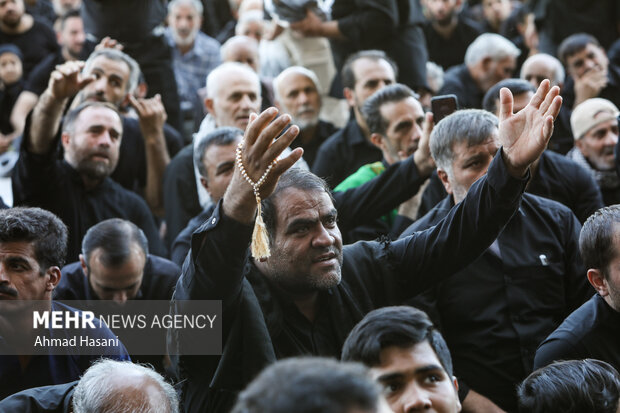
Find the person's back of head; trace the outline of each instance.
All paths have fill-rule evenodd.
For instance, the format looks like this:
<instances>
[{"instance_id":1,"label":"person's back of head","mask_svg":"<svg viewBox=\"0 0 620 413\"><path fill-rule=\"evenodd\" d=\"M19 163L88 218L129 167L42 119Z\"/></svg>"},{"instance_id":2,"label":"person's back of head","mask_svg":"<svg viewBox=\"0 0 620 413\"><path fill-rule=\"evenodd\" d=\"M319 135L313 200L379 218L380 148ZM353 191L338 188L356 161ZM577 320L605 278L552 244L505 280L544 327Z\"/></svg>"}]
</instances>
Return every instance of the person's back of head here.
<instances>
[{"instance_id":1,"label":"person's back of head","mask_svg":"<svg viewBox=\"0 0 620 413\"><path fill-rule=\"evenodd\" d=\"M129 412L152 413L179 413L177 394L173 387L158 373L151 368L129 362L123 362L106 359L102 359L91 366L81 378L73 394L72 403L73 413L124 413Z\"/></svg>"},{"instance_id":2,"label":"person's back of head","mask_svg":"<svg viewBox=\"0 0 620 413\"><path fill-rule=\"evenodd\" d=\"M278 362L267 368L240 394L232 413L288 413L294 411L298 413L373 413L380 411L380 389L368 376L367 370L361 365L353 363L340 363L335 360L320 358L292 358Z\"/></svg>"},{"instance_id":3,"label":"person's back of head","mask_svg":"<svg viewBox=\"0 0 620 413\"><path fill-rule=\"evenodd\" d=\"M620 374L610 365L602 361L591 359L583 360L560 361L539 369L530 374L518 387L519 413L617 413L620 399Z\"/></svg>"},{"instance_id":4,"label":"person's back of head","mask_svg":"<svg viewBox=\"0 0 620 413\"><path fill-rule=\"evenodd\" d=\"M516 102L517 98L525 94L528 96L527 103L536 90L529 82L521 79L514 79L506 79L499 82L489 89L486 93L483 100L483 109L498 116L498 107L500 96L500 90L505 87L505 88L509 89L513 96L513 102ZM523 107L516 107L521 106L513 103L513 110L515 113Z\"/></svg>"}]
</instances>

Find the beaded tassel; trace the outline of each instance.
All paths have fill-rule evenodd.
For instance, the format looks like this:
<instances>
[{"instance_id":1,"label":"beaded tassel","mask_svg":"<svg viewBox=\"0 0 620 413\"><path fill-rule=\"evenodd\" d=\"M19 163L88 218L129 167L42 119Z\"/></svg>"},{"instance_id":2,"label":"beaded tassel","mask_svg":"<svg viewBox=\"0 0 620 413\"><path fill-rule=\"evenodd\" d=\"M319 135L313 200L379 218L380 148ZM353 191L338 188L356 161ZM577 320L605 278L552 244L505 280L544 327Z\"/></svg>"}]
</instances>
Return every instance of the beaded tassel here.
<instances>
[{"instance_id":1,"label":"beaded tassel","mask_svg":"<svg viewBox=\"0 0 620 413\"><path fill-rule=\"evenodd\" d=\"M243 145L243 141L241 141L236 148L236 163L244 179L252 186L254 194L256 198L257 206L257 214L253 231L251 245L251 254L253 258L258 259L270 257L269 240L267 230L262 217L261 199L259 191L266 178L273 167L277 162L277 158L272 161L258 181L254 183L245 170L241 157L241 152Z\"/></svg>"}]
</instances>

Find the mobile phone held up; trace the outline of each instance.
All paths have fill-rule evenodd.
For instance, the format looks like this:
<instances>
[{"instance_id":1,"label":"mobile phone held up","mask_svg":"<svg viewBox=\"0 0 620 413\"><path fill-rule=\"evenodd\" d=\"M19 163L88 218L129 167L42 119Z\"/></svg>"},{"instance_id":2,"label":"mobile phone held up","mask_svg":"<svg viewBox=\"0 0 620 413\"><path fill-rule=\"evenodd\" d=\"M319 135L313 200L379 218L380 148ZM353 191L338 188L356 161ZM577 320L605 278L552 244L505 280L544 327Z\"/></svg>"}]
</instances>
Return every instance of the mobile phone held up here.
<instances>
[{"instance_id":1,"label":"mobile phone held up","mask_svg":"<svg viewBox=\"0 0 620 413\"><path fill-rule=\"evenodd\" d=\"M434 123L436 124L444 118L449 115L458 110L458 101L456 95L452 94L444 95L436 96L431 98L431 110L433 114Z\"/></svg>"}]
</instances>

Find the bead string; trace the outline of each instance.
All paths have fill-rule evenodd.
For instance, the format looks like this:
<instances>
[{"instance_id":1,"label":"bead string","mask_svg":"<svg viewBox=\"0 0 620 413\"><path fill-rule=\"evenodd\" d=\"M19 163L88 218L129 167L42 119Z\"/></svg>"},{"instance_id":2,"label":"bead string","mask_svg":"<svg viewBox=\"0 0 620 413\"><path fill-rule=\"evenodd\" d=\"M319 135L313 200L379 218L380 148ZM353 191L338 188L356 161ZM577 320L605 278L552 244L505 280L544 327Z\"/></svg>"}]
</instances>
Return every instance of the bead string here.
<instances>
[{"instance_id":1,"label":"bead string","mask_svg":"<svg viewBox=\"0 0 620 413\"><path fill-rule=\"evenodd\" d=\"M277 158L272 161L258 181L254 183L247 173L242 161L241 156L241 152L243 145L243 141L240 141L236 149L236 163L239 169L241 174L246 181L252 186L254 194L259 205L261 201L259 191L261 186L264 182L272 168L277 164L278 160Z\"/></svg>"}]
</instances>

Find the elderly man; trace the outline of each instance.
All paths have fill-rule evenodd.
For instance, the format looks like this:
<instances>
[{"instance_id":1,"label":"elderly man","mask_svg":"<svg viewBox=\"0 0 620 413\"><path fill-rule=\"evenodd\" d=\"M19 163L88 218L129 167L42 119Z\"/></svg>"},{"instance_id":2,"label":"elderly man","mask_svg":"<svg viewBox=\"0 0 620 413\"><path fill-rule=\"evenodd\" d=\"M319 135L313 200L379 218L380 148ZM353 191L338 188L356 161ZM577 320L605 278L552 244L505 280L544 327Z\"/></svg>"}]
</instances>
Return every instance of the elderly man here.
<instances>
[{"instance_id":1,"label":"elderly man","mask_svg":"<svg viewBox=\"0 0 620 413\"><path fill-rule=\"evenodd\" d=\"M620 181L615 169L615 157L614 150L618 141L619 132L618 127L618 108L610 101L599 98L593 98L582 103L573 110L571 117L571 124L573 135L575 139L575 147L566 155L578 163L593 175L601 191L605 205L610 205L620 203Z\"/></svg>"},{"instance_id":2,"label":"elderly man","mask_svg":"<svg viewBox=\"0 0 620 413\"><path fill-rule=\"evenodd\" d=\"M337 356L350 329L370 310L414 296L442 279L427 274L452 274L475 259L494 239L517 209L525 183L527 168L542 152L551 133L553 119L561 105L557 87L550 90L545 81L525 110L513 115L511 94L506 90L502 97L502 123L499 135L504 147L490 167L488 176L476 184L468 196L443 223L430 230L396 242L359 242L343 249L335 207L325 182L311 173L295 168L288 170L303 154L299 148L278 161L273 161L290 143L299 132L295 125L282 134L291 118L287 115L278 116L275 109L267 110L250 121L229 187L210 219L192 236L192 251L175 291L175 300L196 299L223 299L225 324L224 347L222 357L179 357L174 359L176 370L185 380L183 398L186 411L225 411L240 388L263 367L277 359L304 354ZM426 144L421 143L413 158L418 171L417 187L433 169ZM261 246L257 244L259 233L252 237L252 227L257 211L257 191L260 196L268 241ZM183 351L183 343L192 338L181 330L170 330L169 345L176 351ZM255 259L247 256L247 248L252 238Z\"/></svg>"},{"instance_id":3,"label":"elderly man","mask_svg":"<svg viewBox=\"0 0 620 413\"><path fill-rule=\"evenodd\" d=\"M20 300L37 300L44 303L42 311L63 311L81 318L81 314L74 308L52 301L52 295L61 278L60 268L64 262L67 245L67 228L53 213L37 208L14 208L0 210L0 399L27 388L46 385L66 383L78 379L94 360L102 356L124 360L129 358L122 343L98 348L99 354L82 353L69 347L49 347L49 354L35 354L33 343L37 343L31 333L37 336L37 331L33 329L33 315L31 303L26 306L16 306ZM99 339L116 338L107 327L95 324L94 329L84 326L76 328L49 328L50 338L60 338L77 334ZM6 352L17 343L23 355Z\"/></svg>"},{"instance_id":4,"label":"elderly man","mask_svg":"<svg viewBox=\"0 0 620 413\"><path fill-rule=\"evenodd\" d=\"M33 117L44 121L26 126L20 154L13 176L13 194L16 205L40 206L57 214L69 226L68 260L77 260L80 252L82 239L88 229L101 220L118 217L132 221L145 232L150 244L158 254L165 255L165 251L152 216L144 200L134 193L124 188L110 178L118 162L123 130L120 114L111 104L100 102L85 102L69 113L63 123L61 140L64 153L64 160L58 160L57 143L49 130L59 126L50 122L50 118L59 119L65 99L55 97L71 88L77 89L82 81L76 70L68 75L61 69L54 72L50 86L35 109ZM59 103L51 105L60 112L44 112L43 108L53 100Z\"/></svg>"},{"instance_id":5,"label":"elderly man","mask_svg":"<svg viewBox=\"0 0 620 413\"><path fill-rule=\"evenodd\" d=\"M465 410L492 402L508 412L516 409L514 386L531 372L535 349L543 338L558 325L558 321L589 298L591 292L582 276L583 270L577 247L579 223L570 210L559 203L524 193L519 209L493 244L476 260L414 301L416 306L427 308L446 338L454 361L456 374L469 392L463 401ZM496 116L481 110L461 110L443 119L433 130L431 138L431 153L437 165L438 174L449 195L427 214L404 232L403 237L434 226L451 213L451 208L463 200L475 181L485 174L499 146ZM540 227L549 229L541 234Z\"/></svg>"},{"instance_id":6,"label":"elderly man","mask_svg":"<svg viewBox=\"0 0 620 413\"><path fill-rule=\"evenodd\" d=\"M204 106L198 92L203 87L208 74L221 63L219 42L200 31L203 20L203 4L197 0L173 0L168 5L168 27L165 34L172 51L172 60L182 113L191 115L193 121L192 126L200 121L204 115Z\"/></svg>"},{"instance_id":7,"label":"elderly man","mask_svg":"<svg viewBox=\"0 0 620 413\"><path fill-rule=\"evenodd\" d=\"M276 107L283 113L289 114L292 119L292 124L297 125L300 130L299 136L292 144L292 148L301 146L304 150L304 160L312 167L320 145L337 130L332 124L318 119L322 104L320 93L320 83L315 73L301 66L293 66L282 71L273 81Z\"/></svg>"},{"instance_id":8,"label":"elderly man","mask_svg":"<svg viewBox=\"0 0 620 413\"><path fill-rule=\"evenodd\" d=\"M353 329L344 343L342 357L343 361L356 361L365 364L370 370L370 374L384 389L384 394L393 413L405 413L430 410L439 413L458 413L462 409L458 396L458 383L453 374L452 362L446 342L425 313L412 307L401 306L399 307L387 307L371 311Z\"/></svg>"},{"instance_id":9,"label":"elderly man","mask_svg":"<svg viewBox=\"0 0 620 413\"><path fill-rule=\"evenodd\" d=\"M567 317L559 327L543 341L536 353L535 368L543 367L557 360L592 358L610 363L615 369L620 369L620 354L618 350L620 343L620 287L619 265L620 261L620 206L613 205L600 209L588 219L581 230L579 244L580 252L587 270L587 279L597 292L591 299Z\"/></svg>"},{"instance_id":10,"label":"elderly man","mask_svg":"<svg viewBox=\"0 0 620 413\"><path fill-rule=\"evenodd\" d=\"M328 184L333 188L363 165L381 160L381 151L370 142L370 134L361 112L362 105L376 91L389 84L395 83L398 69L393 61L387 57L385 53L375 50L357 52L350 56L345 63L342 72L342 78L345 98L354 115L343 129L337 132L325 141L319 148L312 170L317 175L327 180Z\"/></svg>"},{"instance_id":11,"label":"elderly man","mask_svg":"<svg viewBox=\"0 0 620 413\"><path fill-rule=\"evenodd\" d=\"M516 59L520 53L519 49L507 39L497 34L486 33L481 35L469 46L465 55L464 63L449 70L445 73L443 86L438 93L439 95L446 94L456 94L459 106L463 108L481 108L484 95L493 85L500 81L511 77L516 67Z\"/></svg>"},{"instance_id":12,"label":"elderly man","mask_svg":"<svg viewBox=\"0 0 620 413\"><path fill-rule=\"evenodd\" d=\"M18 393L0 402L0 409L7 412L34 413L83 413L96 412L101 413L142 412L179 413L178 398L173 387L160 375L149 367L128 362L122 362L105 359L97 362L91 366L79 380L63 385L39 387Z\"/></svg>"},{"instance_id":13,"label":"elderly man","mask_svg":"<svg viewBox=\"0 0 620 413\"><path fill-rule=\"evenodd\" d=\"M259 77L250 67L234 62L228 62L219 66L210 73L206 81L207 96L204 103L208 113L204 119L193 143L185 147L171 162L164 177L165 207L165 217L167 225L166 239L170 246L181 230L186 226L190 219L197 215L210 204L211 200L207 192L200 183L200 176L197 170L198 166L194 164L194 149L210 132L220 127L234 127L244 130L249 122L250 113L259 111L261 106L261 91Z\"/></svg>"}]
</instances>

